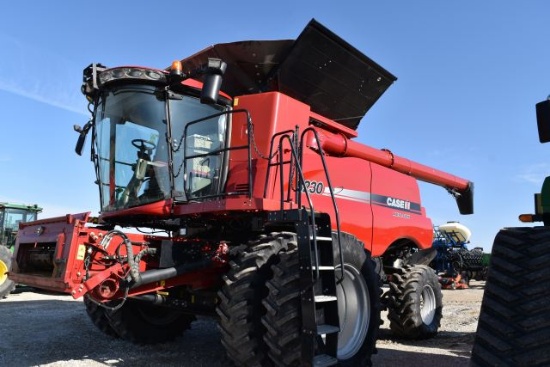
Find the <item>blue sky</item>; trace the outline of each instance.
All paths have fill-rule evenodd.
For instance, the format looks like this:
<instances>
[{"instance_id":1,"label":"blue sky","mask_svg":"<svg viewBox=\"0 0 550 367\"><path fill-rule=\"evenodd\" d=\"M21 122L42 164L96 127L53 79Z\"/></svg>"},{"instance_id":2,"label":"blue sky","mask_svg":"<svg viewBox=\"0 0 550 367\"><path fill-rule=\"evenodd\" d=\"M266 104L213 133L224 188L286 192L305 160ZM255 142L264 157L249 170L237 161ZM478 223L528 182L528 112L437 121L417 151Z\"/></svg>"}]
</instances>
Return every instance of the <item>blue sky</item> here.
<instances>
[{"instance_id":1,"label":"blue sky","mask_svg":"<svg viewBox=\"0 0 550 367\"><path fill-rule=\"evenodd\" d=\"M501 227L518 226L517 214L533 212L533 193L539 191L544 177L550 173L549 147L538 143L534 105L550 94L549 2L544 0L514 1L442 1L438 0L348 1L281 1L273 2L243 1L238 2L130 1L70 1L44 2L39 1L9 2L0 12L0 168L2 173L0 200L40 204L44 209L43 217L99 210L99 201L93 166L87 153L80 157L73 153L77 135L72 129L73 124L84 125L89 115L80 88L83 68L95 61L109 66L140 65L162 68L211 44L254 39L295 39L312 17L399 77L360 123L358 141L379 148L388 148L396 154L468 179L475 183L475 215L461 216L451 196L437 186L421 184L424 205L435 225L456 219L472 230L472 245L490 249L495 235Z\"/></svg>"}]
</instances>

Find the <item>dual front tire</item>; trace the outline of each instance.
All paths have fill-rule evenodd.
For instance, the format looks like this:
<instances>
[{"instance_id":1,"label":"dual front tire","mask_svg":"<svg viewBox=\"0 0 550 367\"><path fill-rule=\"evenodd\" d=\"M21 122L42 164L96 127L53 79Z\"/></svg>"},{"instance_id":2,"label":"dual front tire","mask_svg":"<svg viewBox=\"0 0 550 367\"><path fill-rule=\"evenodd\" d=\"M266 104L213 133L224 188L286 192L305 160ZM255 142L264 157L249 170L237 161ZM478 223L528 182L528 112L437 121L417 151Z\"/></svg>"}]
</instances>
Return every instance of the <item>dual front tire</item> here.
<instances>
[{"instance_id":1,"label":"dual front tire","mask_svg":"<svg viewBox=\"0 0 550 367\"><path fill-rule=\"evenodd\" d=\"M249 250L232 263L232 269L225 278L226 283L220 294L221 301L218 311L221 317L222 342L226 348L229 358L239 366L302 366L301 355L302 331L300 287L300 267L295 234L280 234ZM378 277L374 271L374 264L361 243L351 236L342 235L342 248L344 263L337 265L336 273L339 279L343 269L344 276L337 285L338 304L340 323L337 358L340 366L369 366L375 349L375 343L380 323L380 287ZM340 259L338 250L334 258Z\"/></svg>"}]
</instances>

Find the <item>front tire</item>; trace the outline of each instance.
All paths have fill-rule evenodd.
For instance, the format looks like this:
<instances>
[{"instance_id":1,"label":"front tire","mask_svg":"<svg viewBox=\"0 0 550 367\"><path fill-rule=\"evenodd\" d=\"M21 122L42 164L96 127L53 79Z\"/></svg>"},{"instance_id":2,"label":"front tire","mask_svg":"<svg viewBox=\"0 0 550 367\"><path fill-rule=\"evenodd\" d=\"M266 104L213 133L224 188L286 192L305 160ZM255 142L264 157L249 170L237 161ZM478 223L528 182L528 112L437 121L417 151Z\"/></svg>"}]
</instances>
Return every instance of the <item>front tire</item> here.
<instances>
[{"instance_id":1,"label":"front tire","mask_svg":"<svg viewBox=\"0 0 550 367\"><path fill-rule=\"evenodd\" d=\"M265 329L261 322L262 317L265 313L265 309L262 303L268 292L265 282L272 277L271 265L278 261L280 251L287 248L289 240L293 237L290 233L274 233L269 236L265 235L247 245L236 247L232 250L231 270L223 277L224 285L218 293L220 300L217 311L220 318L219 323L221 334L221 341L225 348L228 357L238 366L257 367L265 366L267 359L267 347L263 339Z\"/></svg>"},{"instance_id":2,"label":"front tire","mask_svg":"<svg viewBox=\"0 0 550 367\"><path fill-rule=\"evenodd\" d=\"M375 352L375 344L380 324L380 281L374 270L374 263L359 241L353 237L342 234L342 248L344 259L344 280L337 285L338 305L340 324L337 355L340 366L371 366L371 355ZM264 303L268 311L262 320L267 329L265 339L270 348L269 357L276 366L301 366L301 330L300 267L297 249L280 254L280 262L273 266L274 277L268 284L270 292ZM340 274L341 268L336 268L336 275ZM334 258L339 259L338 252Z\"/></svg>"},{"instance_id":3,"label":"front tire","mask_svg":"<svg viewBox=\"0 0 550 367\"><path fill-rule=\"evenodd\" d=\"M136 300L130 298L118 309L114 311L108 311L105 313L109 319L109 324L113 331L123 339L138 344L154 344L171 341L182 335L185 330L189 329L192 322L196 319L194 315L187 314L175 309L159 306Z\"/></svg>"},{"instance_id":4,"label":"front tire","mask_svg":"<svg viewBox=\"0 0 550 367\"><path fill-rule=\"evenodd\" d=\"M397 272L392 275L392 279L389 283L390 288L389 292L388 317L390 321L390 328L395 335L402 338L411 339L424 339L432 337L437 334L442 316L442 296L441 287L435 271L428 266L422 265L417 265L413 266L406 266L397 270Z\"/></svg>"},{"instance_id":5,"label":"front tire","mask_svg":"<svg viewBox=\"0 0 550 367\"><path fill-rule=\"evenodd\" d=\"M12 254L10 250L6 247L0 244L0 299L6 297L13 291L15 287L15 283L9 279L7 274L10 268L12 259Z\"/></svg>"},{"instance_id":6,"label":"front tire","mask_svg":"<svg viewBox=\"0 0 550 367\"><path fill-rule=\"evenodd\" d=\"M107 316L108 309L102 307L92 300L89 295L85 295L83 301L86 308L86 312L93 324L103 333L114 338L118 338L118 335L115 330L111 327L110 322Z\"/></svg>"}]
</instances>

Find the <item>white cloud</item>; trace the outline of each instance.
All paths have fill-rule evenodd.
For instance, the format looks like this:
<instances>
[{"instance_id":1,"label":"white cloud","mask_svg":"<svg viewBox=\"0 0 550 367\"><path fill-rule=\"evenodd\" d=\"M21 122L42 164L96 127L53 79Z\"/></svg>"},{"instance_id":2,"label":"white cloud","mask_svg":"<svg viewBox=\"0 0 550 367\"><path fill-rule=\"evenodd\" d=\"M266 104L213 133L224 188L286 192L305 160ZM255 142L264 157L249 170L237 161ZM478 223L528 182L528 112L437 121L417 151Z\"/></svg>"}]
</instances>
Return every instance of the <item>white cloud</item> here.
<instances>
[{"instance_id":1,"label":"white cloud","mask_svg":"<svg viewBox=\"0 0 550 367\"><path fill-rule=\"evenodd\" d=\"M26 97L49 105L73 112L88 115L84 98L79 92L80 75L79 68L74 67L71 62L64 58L33 45L26 45L11 37L0 34L0 47L5 55L11 56L0 58L0 90Z\"/></svg>"},{"instance_id":2,"label":"white cloud","mask_svg":"<svg viewBox=\"0 0 550 367\"><path fill-rule=\"evenodd\" d=\"M522 181L527 182L534 185L540 186L550 171L550 165L546 163L538 163L540 164L535 164L528 166L524 168L522 173L516 175L516 179Z\"/></svg>"}]
</instances>

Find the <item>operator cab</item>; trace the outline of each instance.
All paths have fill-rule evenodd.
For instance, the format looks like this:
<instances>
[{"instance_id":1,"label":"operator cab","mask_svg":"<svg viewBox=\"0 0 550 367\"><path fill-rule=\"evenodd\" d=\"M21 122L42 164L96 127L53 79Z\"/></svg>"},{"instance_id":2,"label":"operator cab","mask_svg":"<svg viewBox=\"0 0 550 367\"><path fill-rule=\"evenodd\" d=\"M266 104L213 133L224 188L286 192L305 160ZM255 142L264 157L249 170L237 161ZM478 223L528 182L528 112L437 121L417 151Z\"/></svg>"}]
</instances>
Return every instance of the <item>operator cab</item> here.
<instances>
[{"instance_id":1,"label":"operator cab","mask_svg":"<svg viewBox=\"0 0 550 367\"><path fill-rule=\"evenodd\" d=\"M199 83L186 83L185 77L177 67L169 71L132 67L106 68L98 64L94 64L85 69L83 91L94 106L92 119L84 128L74 127L80 134L76 149L80 155L88 130L92 129L92 156L96 169L97 181L100 191L101 211L107 213L172 199L186 202L199 198L219 195L223 186L224 171L222 163L227 140L229 100L219 98L220 76L223 71L223 63L219 62L213 66L207 65L205 71L204 88L198 89Z\"/></svg>"},{"instance_id":2,"label":"operator cab","mask_svg":"<svg viewBox=\"0 0 550 367\"><path fill-rule=\"evenodd\" d=\"M37 214L43 210L36 205L32 206L4 203L0 203L0 246L12 247L15 243L15 235L19 228L19 223L33 221L37 219Z\"/></svg>"}]
</instances>

